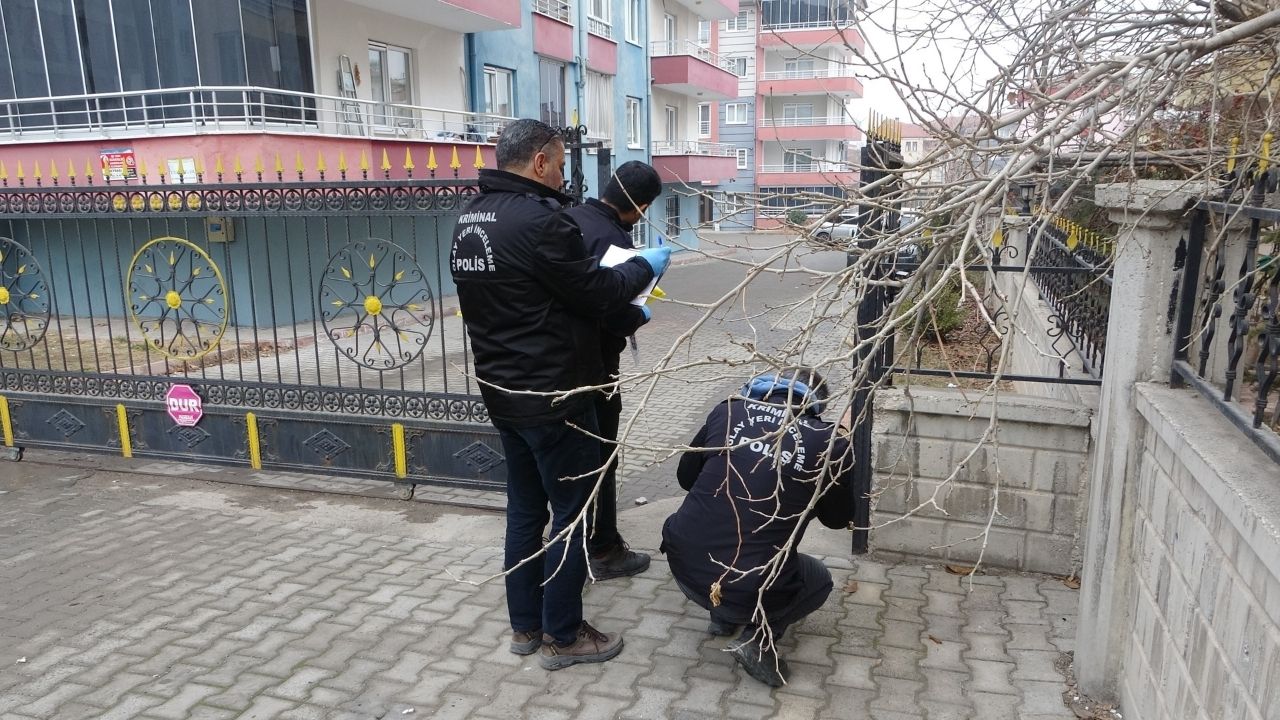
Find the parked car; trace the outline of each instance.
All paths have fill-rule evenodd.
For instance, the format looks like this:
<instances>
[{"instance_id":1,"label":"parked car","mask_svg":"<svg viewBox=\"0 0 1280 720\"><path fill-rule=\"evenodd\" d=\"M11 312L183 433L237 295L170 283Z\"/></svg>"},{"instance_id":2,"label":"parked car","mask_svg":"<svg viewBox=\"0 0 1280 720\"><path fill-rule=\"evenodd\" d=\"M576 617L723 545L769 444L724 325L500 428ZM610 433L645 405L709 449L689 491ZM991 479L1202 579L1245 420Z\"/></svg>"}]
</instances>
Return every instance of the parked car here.
<instances>
[{"instance_id":1,"label":"parked car","mask_svg":"<svg viewBox=\"0 0 1280 720\"><path fill-rule=\"evenodd\" d=\"M860 218L856 216L843 216L824 223L814 232L814 236L820 243L832 243L846 247L857 238L861 222Z\"/></svg>"}]
</instances>

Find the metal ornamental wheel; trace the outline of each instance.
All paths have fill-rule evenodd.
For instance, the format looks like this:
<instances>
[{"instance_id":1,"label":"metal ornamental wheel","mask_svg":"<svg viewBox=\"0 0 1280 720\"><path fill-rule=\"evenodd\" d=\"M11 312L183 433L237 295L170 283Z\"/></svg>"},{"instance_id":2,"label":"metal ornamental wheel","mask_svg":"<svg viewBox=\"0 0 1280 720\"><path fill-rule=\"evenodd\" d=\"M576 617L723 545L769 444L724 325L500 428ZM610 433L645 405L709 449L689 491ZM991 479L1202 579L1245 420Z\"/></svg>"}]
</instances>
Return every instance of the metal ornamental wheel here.
<instances>
[{"instance_id":1,"label":"metal ornamental wheel","mask_svg":"<svg viewBox=\"0 0 1280 720\"><path fill-rule=\"evenodd\" d=\"M413 361L423 352L434 326L434 297L423 270L406 249L390 241L372 238L347 244L331 258L324 271L318 300L322 322L328 336L342 355L362 366L377 370L390 370L402 367Z\"/></svg>"},{"instance_id":2,"label":"metal ornamental wheel","mask_svg":"<svg viewBox=\"0 0 1280 720\"><path fill-rule=\"evenodd\" d=\"M50 309L48 287L40 266L27 248L11 239L0 237L0 349L17 352L31 349L43 340L50 322Z\"/></svg>"},{"instance_id":3,"label":"metal ornamental wheel","mask_svg":"<svg viewBox=\"0 0 1280 720\"><path fill-rule=\"evenodd\" d=\"M201 248L182 238L161 236L146 243L137 252L129 265L126 302L133 320L151 349L172 359L189 361L200 358L217 348L225 332L228 319L226 285L219 266Z\"/></svg>"}]
</instances>

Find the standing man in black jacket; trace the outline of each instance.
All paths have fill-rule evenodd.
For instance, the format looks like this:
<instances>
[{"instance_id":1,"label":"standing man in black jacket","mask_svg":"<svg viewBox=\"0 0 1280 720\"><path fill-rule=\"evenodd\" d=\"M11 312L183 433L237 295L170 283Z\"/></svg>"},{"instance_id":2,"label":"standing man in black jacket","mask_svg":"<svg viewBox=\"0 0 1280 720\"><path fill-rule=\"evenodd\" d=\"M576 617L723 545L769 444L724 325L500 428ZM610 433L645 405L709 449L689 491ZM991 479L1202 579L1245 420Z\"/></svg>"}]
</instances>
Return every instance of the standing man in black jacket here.
<instances>
[{"instance_id":1,"label":"standing man in black jacket","mask_svg":"<svg viewBox=\"0 0 1280 720\"><path fill-rule=\"evenodd\" d=\"M682 457L677 470L678 482L688 493L680 508L664 523L662 549L667 555L674 580L687 597L711 613L711 634L730 635L738 625L745 626L731 653L751 676L776 688L784 683L788 668L762 629L766 620L775 643L788 627L822 606L834 586L830 573L819 560L796 551L811 518L809 507L818 493L812 512L827 528L845 528L853 519L849 491L853 469L848 412L837 426L820 418L828 393L820 374L809 368L792 368L754 377L738 396L716 405Z\"/></svg>"},{"instance_id":2,"label":"standing man in black jacket","mask_svg":"<svg viewBox=\"0 0 1280 720\"><path fill-rule=\"evenodd\" d=\"M601 259L611 246L633 250L631 231L661 192L661 179L654 167L640 161L629 161L618 167L604 189L600 199L588 199L584 204L567 211L581 229L589 254ZM644 572L650 565L650 555L630 550L618 531L616 471L618 466L616 443L622 409L620 387L594 394L596 414L603 443L604 460L609 461L596 501L594 530L588 542L591 573L598 581L634 575ZM605 315L601 327L601 359L604 375L602 382L616 381L620 371L620 358L629 337L651 317L648 307L628 303Z\"/></svg>"},{"instance_id":3,"label":"standing man in black jacket","mask_svg":"<svg viewBox=\"0 0 1280 720\"><path fill-rule=\"evenodd\" d=\"M497 169L480 171L480 191L459 217L450 256L450 266L475 359L475 369L489 415L502 440L508 472L505 558L507 602L513 633L510 650L525 655L540 651L539 664L552 671L578 663L608 661L621 651L622 637L598 632L582 619L582 595L587 569L582 533L591 531L586 521L576 524L573 532L559 537L584 510L602 459L592 392L571 392L601 379L599 326L606 312L634 298L669 263L669 250L655 248L612 268L602 268L586 250L579 228L561 208L569 199L557 190L563 184L564 142L557 130L539 121L522 118L505 127L496 148ZM542 536L550 517L552 542L543 551Z\"/></svg>"}]
</instances>

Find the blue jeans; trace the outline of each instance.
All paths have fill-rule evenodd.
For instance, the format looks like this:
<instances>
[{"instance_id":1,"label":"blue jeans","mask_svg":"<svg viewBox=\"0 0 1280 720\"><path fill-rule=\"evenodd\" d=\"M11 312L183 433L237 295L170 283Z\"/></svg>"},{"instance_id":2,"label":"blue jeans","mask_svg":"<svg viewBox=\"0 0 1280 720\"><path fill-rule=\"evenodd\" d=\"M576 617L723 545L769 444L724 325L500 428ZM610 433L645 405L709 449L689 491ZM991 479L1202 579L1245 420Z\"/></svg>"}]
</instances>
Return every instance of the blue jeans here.
<instances>
[{"instance_id":1,"label":"blue jeans","mask_svg":"<svg viewBox=\"0 0 1280 720\"><path fill-rule=\"evenodd\" d=\"M554 538L584 509L601 463L600 442L569 424L594 434L598 431L594 408L588 405L581 413L560 422L521 428L494 421L503 445L508 466L504 569L509 569L542 549L543 532L551 519L550 537ZM583 528L580 523L568 538L547 546L545 554L506 575L507 603L512 629L521 632L541 630L562 645L575 641L582 618L582 593L587 575L587 562L583 547Z\"/></svg>"}]
</instances>

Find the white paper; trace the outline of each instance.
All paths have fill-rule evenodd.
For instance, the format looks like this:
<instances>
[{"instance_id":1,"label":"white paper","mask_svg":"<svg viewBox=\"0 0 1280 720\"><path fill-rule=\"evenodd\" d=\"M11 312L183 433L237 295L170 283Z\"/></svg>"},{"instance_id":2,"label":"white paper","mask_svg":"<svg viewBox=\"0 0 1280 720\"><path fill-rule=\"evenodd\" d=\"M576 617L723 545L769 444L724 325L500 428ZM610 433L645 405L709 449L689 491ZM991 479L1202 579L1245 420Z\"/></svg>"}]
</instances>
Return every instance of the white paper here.
<instances>
[{"instance_id":1,"label":"white paper","mask_svg":"<svg viewBox=\"0 0 1280 720\"><path fill-rule=\"evenodd\" d=\"M637 255L638 251L621 248L611 244L600 261L600 267L612 267L622 263ZM655 277L630 304L638 306L644 306L649 298L650 294L660 278Z\"/></svg>"}]
</instances>

